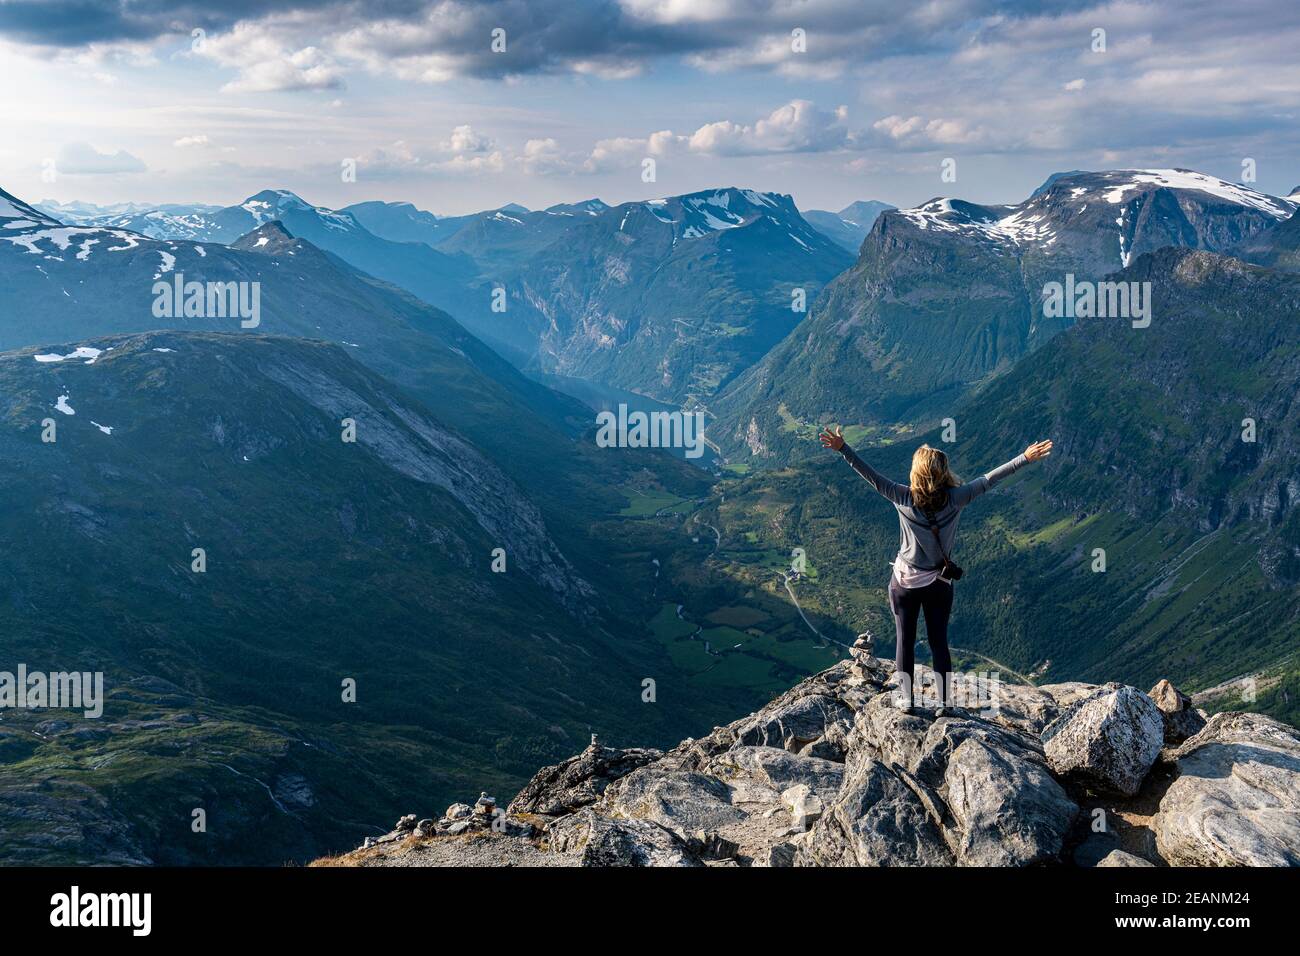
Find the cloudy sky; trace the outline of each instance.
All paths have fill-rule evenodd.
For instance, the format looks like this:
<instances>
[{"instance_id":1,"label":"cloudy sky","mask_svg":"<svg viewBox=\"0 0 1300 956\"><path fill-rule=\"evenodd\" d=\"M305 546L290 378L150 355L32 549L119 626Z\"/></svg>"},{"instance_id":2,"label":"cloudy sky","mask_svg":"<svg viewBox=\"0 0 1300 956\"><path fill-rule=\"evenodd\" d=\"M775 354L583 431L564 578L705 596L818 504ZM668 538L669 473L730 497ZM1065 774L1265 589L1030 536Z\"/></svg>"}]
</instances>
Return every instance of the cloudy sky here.
<instances>
[{"instance_id":1,"label":"cloudy sky","mask_svg":"<svg viewBox=\"0 0 1300 956\"><path fill-rule=\"evenodd\" d=\"M987 202L1019 201L1054 170L1183 166L1239 180L1244 159L1254 159L1260 189L1285 194L1300 183L1300 5L1293 0L1161 0L1107 3L854 0L224 0L220 3L149 0L0 0L0 186L26 199L232 203L265 187L289 187L315 203L338 206L366 199L409 200L443 215L515 202L534 207L598 196L613 203L729 184L792 193L800 207L837 209L859 198L909 205L943 194ZM942 163L955 159L956 183L941 182ZM654 159L656 181L642 182L646 159ZM346 160L356 161L355 183L340 175Z\"/></svg>"}]
</instances>

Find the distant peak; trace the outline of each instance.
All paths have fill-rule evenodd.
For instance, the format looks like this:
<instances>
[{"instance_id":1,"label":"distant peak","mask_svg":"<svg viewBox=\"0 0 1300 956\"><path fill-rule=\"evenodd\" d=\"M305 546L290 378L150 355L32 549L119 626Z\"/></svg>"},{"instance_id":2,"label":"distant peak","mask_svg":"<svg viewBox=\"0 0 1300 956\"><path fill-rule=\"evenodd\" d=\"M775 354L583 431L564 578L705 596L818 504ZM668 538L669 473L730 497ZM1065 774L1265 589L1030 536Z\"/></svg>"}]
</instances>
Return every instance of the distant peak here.
<instances>
[{"instance_id":1,"label":"distant peak","mask_svg":"<svg viewBox=\"0 0 1300 956\"><path fill-rule=\"evenodd\" d=\"M248 251L277 252L295 245L298 241L279 220L272 220L261 225L232 243L232 248Z\"/></svg>"},{"instance_id":2,"label":"distant peak","mask_svg":"<svg viewBox=\"0 0 1300 956\"><path fill-rule=\"evenodd\" d=\"M285 189L267 189L261 191L245 200L245 202L261 202L276 203L290 202L305 205L309 205L292 191Z\"/></svg>"}]
</instances>

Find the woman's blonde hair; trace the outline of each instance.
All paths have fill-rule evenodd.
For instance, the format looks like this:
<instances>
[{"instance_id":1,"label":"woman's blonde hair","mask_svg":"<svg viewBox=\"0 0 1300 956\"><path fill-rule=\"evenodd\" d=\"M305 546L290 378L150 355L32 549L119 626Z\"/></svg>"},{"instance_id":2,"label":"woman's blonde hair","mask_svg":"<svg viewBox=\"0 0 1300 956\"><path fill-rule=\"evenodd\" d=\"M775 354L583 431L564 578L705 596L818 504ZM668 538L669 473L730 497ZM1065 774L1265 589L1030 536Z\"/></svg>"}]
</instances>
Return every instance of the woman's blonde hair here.
<instances>
[{"instance_id":1,"label":"woman's blonde hair","mask_svg":"<svg viewBox=\"0 0 1300 956\"><path fill-rule=\"evenodd\" d=\"M938 510L946 505L948 489L959 486L960 482L956 475L950 470L947 455L943 452L926 444L917 449L913 457L910 475L910 488L915 506L921 510Z\"/></svg>"}]
</instances>

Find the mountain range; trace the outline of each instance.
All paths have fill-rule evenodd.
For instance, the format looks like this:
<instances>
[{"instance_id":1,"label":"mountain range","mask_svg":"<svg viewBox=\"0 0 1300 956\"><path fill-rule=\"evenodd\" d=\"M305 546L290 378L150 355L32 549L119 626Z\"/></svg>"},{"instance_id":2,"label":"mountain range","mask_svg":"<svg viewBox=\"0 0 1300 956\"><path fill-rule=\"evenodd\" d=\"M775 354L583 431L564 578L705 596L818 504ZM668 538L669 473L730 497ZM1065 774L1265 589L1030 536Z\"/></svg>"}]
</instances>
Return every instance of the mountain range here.
<instances>
[{"instance_id":1,"label":"mountain range","mask_svg":"<svg viewBox=\"0 0 1300 956\"><path fill-rule=\"evenodd\" d=\"M111 688L104 723L7 712L0 733L0 818L7 862L283 862L351 845L415 791L450 800L470 783L511 788L591 732L663 746L751 709L834 661L861 628L891 629L882 589L897 523L855 475L815 445L817 426L838 421L861 454L900 478L917 441L946 445L962 474L979 474L1044 435L1056 439L1054 457L981 502L964 521L960 561L968 570L951 636L959 662L993 666L1026 681L1173 679L1195 691L1251 683L1250 709L1297 721L1291 640L1300 611L1294 316L1300 305L1297 194L1283 199L1185 169L1057 173L1021 204L993 206L939 198L908 210L861 202L835 213L800 212L788 196L732 187L612 206L595 199L532 211L517 205L446 218L397 202L318 208L285 190L266 190L233 207L30 205L0 190L0 442L8 467L0 534L6 655L33 668L104 670ZM593 414L614 400L707 412L707 437L723 453L700 468L650 449L597 447ZM1046 315L1044 288L1067 280L1150 284L1151 322ZM256 317L158 308L181 284L235 283L258 294ZM186 814L202 805L225 822L220 841L189 835ZM356 705L339 699L346 678L357 680ZM647 675L658 685L659 706L642 697ZM209 570L193 571L193 548L204 548ZM1242 705L1222 693L1212 709Z\"/></svg>"},{"instance_id":2,"label":"mountain range","mask_svg":"<svg viewBox=\"0 0 1300 956\"><path fill-rule=\"evenodd\" d=\"M1142 254L1169 245L1228 253L1294 213L1297 201L1268 196L1246 187L1184 170L1063 174L1020 205L993 207L940 198L913 209L886 211L877 219L854 265L831 282L810 309L810 316L716 399L714 437L730 456L784 459L813 450L812 424L834 420L855 427L854 437L885 436L904 423L934 422L953 413L961 399L1069 326L1070 319L1045 317L1042 305L1045 284L1071 276L1097 281Z\"/></svg>"}]
</instances>

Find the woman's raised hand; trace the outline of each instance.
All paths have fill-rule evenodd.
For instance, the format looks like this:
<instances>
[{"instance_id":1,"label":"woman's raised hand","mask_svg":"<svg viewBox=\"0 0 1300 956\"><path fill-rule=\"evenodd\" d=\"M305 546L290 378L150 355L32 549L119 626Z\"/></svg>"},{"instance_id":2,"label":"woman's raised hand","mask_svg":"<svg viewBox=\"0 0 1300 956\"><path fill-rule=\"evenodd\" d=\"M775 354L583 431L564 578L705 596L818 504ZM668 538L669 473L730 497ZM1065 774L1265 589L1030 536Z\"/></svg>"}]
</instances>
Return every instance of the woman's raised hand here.
<instances>
[{"instance_id":1,"label":"woman's raised hand","mask_svg":"<svg viewBox=\"0 0 1300 956\"><path fill-rule=\"evenodd\" d=\"M845 445L841 426L835 426L833 430L831 427L825 427L819 436L822 446L839 452Z\"/></svg>"},{"instance_id":2,"label":"woman's raised hand","mask_svg":"<svg viewBox=\"0 0 1300 956\"><path fill-rule=\"evenodd\" d=\"M1024 452L1026 459L1031 462L1045 458L1049 456L1053 447L1053 443L1050 439L1031 444Z\"/></svg>"}]
</instances>

